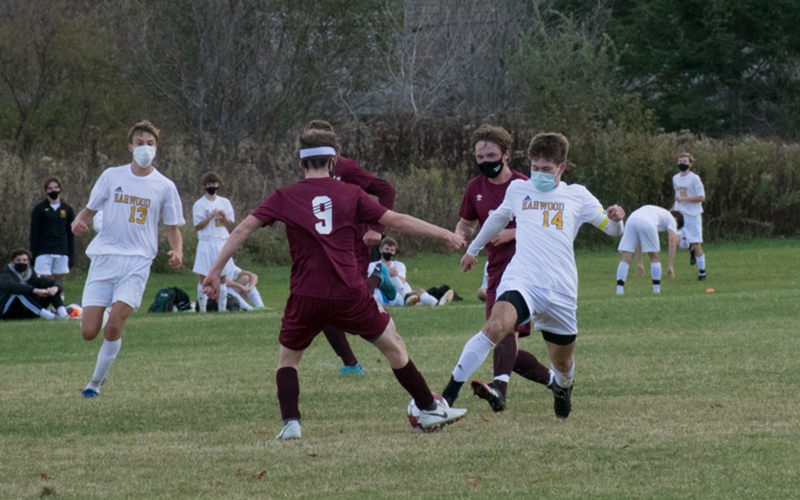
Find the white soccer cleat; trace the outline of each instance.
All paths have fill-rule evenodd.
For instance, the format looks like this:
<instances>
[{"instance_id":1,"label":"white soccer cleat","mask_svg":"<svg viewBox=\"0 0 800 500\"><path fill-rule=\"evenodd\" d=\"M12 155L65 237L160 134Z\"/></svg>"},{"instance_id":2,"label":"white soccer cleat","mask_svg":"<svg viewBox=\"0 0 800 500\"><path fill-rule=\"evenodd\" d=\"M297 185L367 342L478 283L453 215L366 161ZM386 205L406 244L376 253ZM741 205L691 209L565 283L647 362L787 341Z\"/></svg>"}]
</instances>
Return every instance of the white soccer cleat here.
<instances>
[{"instance_id":1,"label":"white soccer cleat","mask_svg":"<svg viewBox=\"0 0 800 500\"><path fill-rule=\"evenodd\" d=\"M424 432L433 432L445 426L453 423L463 418L468 410L460 408L450 408L440 404L435 410L421 410L418 421Z\"/></svg>"},{"instance_id":2,"label":"white soccer cleat","mask_svg":"<svg viewBox=\"0 0 800 500\"><path fill-rule=\"evenodd\" d=\"M445 305L449 303L453 300L455 294L454 290L451 289L446 292L438 302L438 306L442 306Z\"/></svg>"},{"instance_id":3,"label":"white soccer cleat","mask_svg":"<svg viewBox=\"0 0 800 500\"><path fill-rule=\"evenodd\" d=\"M276 437L277 440L284 440L301 439L301 427L300 422L296 420L293 420L284 425L284 426L280 432Z\"/></svg>"}]
</instances>

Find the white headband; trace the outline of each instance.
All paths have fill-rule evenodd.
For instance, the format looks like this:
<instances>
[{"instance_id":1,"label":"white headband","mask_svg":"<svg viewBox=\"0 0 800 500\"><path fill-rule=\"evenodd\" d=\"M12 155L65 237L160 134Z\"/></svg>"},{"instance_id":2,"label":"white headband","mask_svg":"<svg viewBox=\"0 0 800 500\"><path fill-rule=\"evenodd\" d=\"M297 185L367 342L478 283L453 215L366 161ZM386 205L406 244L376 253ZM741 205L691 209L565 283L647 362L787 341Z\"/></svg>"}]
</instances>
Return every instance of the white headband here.
<instances>
[{"instance_id":1,"label":"white headband","mask_svg":"<svg viewBox=\"0 0 800 500\"><path fill-rule=\"evenodd\" d=\"M301 159L314 156L336 156L336 150L332 147L315 147L317 148L301 149L300 152L300 157Z\"/></svg>"}]
</instances>

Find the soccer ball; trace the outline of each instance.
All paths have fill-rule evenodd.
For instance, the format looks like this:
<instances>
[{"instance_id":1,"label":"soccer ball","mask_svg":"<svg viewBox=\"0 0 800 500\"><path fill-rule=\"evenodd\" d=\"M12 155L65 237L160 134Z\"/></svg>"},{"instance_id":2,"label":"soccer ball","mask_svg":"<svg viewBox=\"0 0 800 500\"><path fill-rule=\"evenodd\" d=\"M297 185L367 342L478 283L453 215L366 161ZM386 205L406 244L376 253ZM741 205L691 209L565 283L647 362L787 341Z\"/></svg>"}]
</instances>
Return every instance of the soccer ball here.
<instances>
[{"instance_id":1,"label":"soccer ball","mask_svg":"<svg viewBox=\"0 0 800 500\"><path fill-rule=\"evenodd\" d=\"M83 310L80 304L74 303L66 307L69 318L73 318L78 319L82 317Z\"/></svg>"},{"instance_id":2,"label":"soccer ball","mask_svg":"<svg viewBox=\"0 0 800 500\"><path fill-rule=\"evenodd\" d=\"M408 419L412 427L417 430L423 430L422 426L419 424L418 419L420 415L420 409L418 408L414 399L412 399L408 405L407 409L407 413ZM449 405L445 399L440 395L436 393L432 393L435 401L442 407L449 408Z\"/></svg>"}]
</instances>

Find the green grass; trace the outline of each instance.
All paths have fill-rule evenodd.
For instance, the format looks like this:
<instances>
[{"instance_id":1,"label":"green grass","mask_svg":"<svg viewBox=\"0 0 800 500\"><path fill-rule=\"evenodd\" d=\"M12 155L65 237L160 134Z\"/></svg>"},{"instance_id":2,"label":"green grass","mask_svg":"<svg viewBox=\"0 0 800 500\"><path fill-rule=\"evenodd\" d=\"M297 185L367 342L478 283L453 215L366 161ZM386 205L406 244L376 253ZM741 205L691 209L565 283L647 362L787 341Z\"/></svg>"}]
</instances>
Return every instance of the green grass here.
<instances>
[{"instance_id":1,"label":"green grass","mask_svg":"<svg viewBox=\"0 0 800 500\"><path fill-rule=\"evenodd\" d=\"M580 276L579 325L573 414L565 422L554 419L551 393L523 379L512 377L506 413L496 414L465 390L457 403L470 409L466 419L432 436L413 432L405 419L408 398L375 348L351 336L351 343L368 375L337 377L339 362L322 336L308 349L300 369L303 440L286 443L273 440L281 425L274 380L281 312L288 290L288 268L254 268L263 277L259 287L271 312L151 315L144 313L159 287L178 285L194 296L196 279L190 274L152 275L142 308L125 327L122 349L99 399L83 400L79 394L91 375L100 343L81 341L78 322L0 322L0 498L36 498L52 489L59 499L409 498L508 498L665 499L796 498L800 487L800 386L798 320L800 313L800 240L707 246L709 282L699 284L686 252L679 254L676 280L664 279L661 295L651 294L649 279L630 273L625 296L615 296L616 252L587 252L577 254ZM434 391L442 390L466 340L483 325L483 307L474 297L481 273L457 273L458 256L423 255L406 262L412 287L450 284L467 300L441 308L394 308L392 314L411 355ZM546 360L544 344L536 333L520 346ZM80 277L70 277L67 297L80 291ZM490 360L474 376L491 379Z\"/></svg>"}]
</instances>

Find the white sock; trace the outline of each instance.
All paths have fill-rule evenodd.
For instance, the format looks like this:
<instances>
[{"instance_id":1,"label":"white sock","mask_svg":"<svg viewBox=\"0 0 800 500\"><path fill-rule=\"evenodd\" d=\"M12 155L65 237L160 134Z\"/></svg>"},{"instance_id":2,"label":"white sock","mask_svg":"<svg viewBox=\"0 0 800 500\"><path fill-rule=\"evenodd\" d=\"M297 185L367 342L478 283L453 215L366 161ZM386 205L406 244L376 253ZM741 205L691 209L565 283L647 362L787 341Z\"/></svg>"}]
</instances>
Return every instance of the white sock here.
<instances>
[{"instance_id":1,"label":"white sock","mask_svg":"<svg viewBox=\"0 0 800 500\"><path fill-rule=\"evenodd\" d=\"M45 319L51 320L55 318L55 314L46 309L42 308L41 308L39 312L39 316Z\"/></svg>"},{"instance_id":2,"label":"white sock","mask_svg":"<svg viewBox=\"0 0 800 500\"><path fill-rule=\"evenodd\" d=\"M65 306L59 306L57 310L59 317L64 318L68 318L69 316Z\"/></svg>"},{"instance_id":3,"label":"white sock","mask_svg":"<svg viewBox=\"0 0 800 500\"><path fill-rule=\"evenodd\" d=\"M625 279L626 280L630 265L620 260L617 271L617 294L623 294L623 290L624 284L619 284L620 281L624 283Z\"/></svg>"},{"instance_id":4,"label":"white sock","mask_svg":"<svg viewBox=\"0 0 800 500\"><path fill-rule=\"evenodd\" d=\"M567 372L561 372L556 369L554 365L551 364L551 371L554 375L554 379L555 383L562 387L568 387L572 385L574 381L574 373L575 365L574 360L571 369Z\"/></svg>"},{"instance_id":5,"label":"white sock","mask_svg":"<svg viewBox=\"0 0 800 500\"><path fill-rule=\"evenodd\" d=\"M506 374L502 374L494 377L494 380L498 380L503 382L508 383L510 379L510 375Z\"/></svg>"},{"instance_id":6,"label":"white sock","mask_svg":"<svg viewBox=\"0 0 800 500\"><path fill-rule=\"evenodd\" d=\"M265 307L259 292L255 287L248 293L248 297L256 308L260 308Z\"/></svg>"},{"instance_id":7,"label":"white sock","mask_svg":"<svg viewBox=\"0 0 800 500\"><path fill-rule=\"evenodd\" d=\"M218 311L222 312L227 310L227 284L221 284L220 287L218 304L219 306Z\"/></svg>"},{"instance_id":8,"label":"white sock","mask_svg":"<svg viewBox=\"0 0 800 500\"><path fill-rule=\"evenodd\" d=\"M661 278L662 274L662 267L660 262L651 262L650 267L650 271L651 277L653 281L653 292L660 293L660 283ZM657 280L659 283L656 283Z\"/></svg>"},{"instance_id":9,"label":"white sock","mask_svg":"<svg viewBox=\"0 0 800 500\"><path fill-rule=\"evenodd\" d=\"M423 304L430 306L434 306L438 305L438 300L434 297L426 292L423 292L420 297L420 302Z\"/></svg>"},{"instance_id":10,"label":"white sock","mask_svg":"<svg viewBox=\"0 0 800 500\"><path fill-rule=\"evenodd\" d=\"M482 331L480 331L469 340L464 347L461 355L455 368L452 373L454 380L458 382L464 382L480 367L495 344L491 342Z\"/></svg>"},{"instance_id":11,"label":"white sock","mask_svg":"<svg viewBox=\"0 0 800 500\"><path fill-rule=\"evenodd\" d=\"M111 367L121 348L121 338L115 341L104 340L99 352L96 367L92 379L86 388L99 392L100 386L105 379Z\"/></svg>"},{"instance_id":12,"label":"white sock","mask_svg":"<svg viewBox=\"0 0 800 500\"><path fill-rule=\"evenodd\" d=\"M701 274L705 274L706 267L705 260L705 255L698 257L696 257L698 270L699 270Z\"/></svg>"},{"instance_id":13,"label":"white sock","mask_svg":"<svg viewBox=\"0 0 800 500\"><path fill-rule=\"evenodd\" d=\"M207 308L207 299L208 299L207 295L203 293L202 284L198 283L197 291L199 310L199 312L206 312Z\"/></svg>"},{"instance_id":14,"label":"white sock","mask_svg":"<svg viewBox=\"0 0 800 500\"><path fill-rule=\"evenodd\" d=\"M253 307L249 305L239 293L233 289L229 289L227 293L237 298L239 302L240 308L246 310L253 310Z\"/></svg>"}]
</instances>

